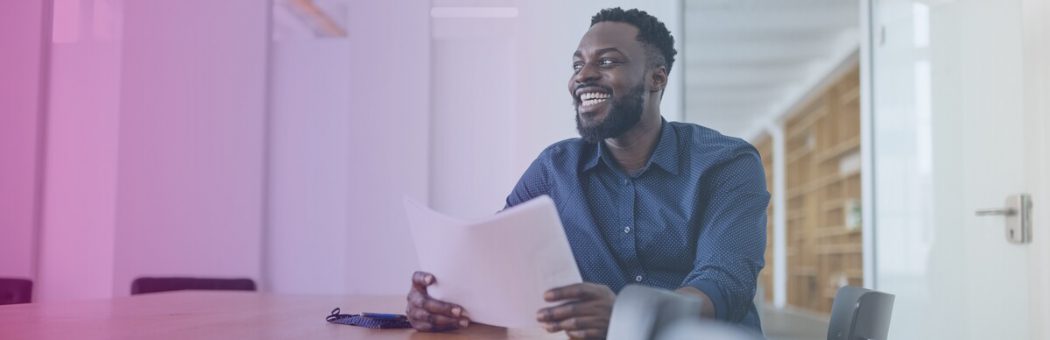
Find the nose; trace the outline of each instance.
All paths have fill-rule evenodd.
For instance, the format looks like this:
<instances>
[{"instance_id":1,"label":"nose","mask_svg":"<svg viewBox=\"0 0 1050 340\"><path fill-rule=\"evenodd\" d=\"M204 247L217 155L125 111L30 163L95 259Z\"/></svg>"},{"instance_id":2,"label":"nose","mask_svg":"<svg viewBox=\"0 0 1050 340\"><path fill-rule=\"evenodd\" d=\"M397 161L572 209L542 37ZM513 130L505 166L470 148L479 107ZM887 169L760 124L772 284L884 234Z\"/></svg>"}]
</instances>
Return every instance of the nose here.
<instances>
[{"instance_id":1,"label":"nose","mask_svg":"<svg viewBox=\"0 0 1050 340\"><path fill-rule=\"evenodd\" d=\"M593 63L584 63L579 71L574 75L573 79L576 84L588 83L600 78L601 76L600 72L597 71L597 66Z\"/></svg>"}]
</instances>

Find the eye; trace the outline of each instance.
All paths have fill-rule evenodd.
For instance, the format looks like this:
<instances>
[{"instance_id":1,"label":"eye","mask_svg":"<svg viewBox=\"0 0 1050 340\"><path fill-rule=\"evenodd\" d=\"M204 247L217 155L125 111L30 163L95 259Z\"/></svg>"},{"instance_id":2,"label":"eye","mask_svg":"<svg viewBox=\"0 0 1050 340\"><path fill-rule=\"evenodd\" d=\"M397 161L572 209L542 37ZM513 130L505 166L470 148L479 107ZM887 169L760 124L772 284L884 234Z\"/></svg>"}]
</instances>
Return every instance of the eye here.
<instances>
[{"instance_id":1,"label":"eye","mask_svg":"<svg viewBox=\"0 0 1050 340\"><path fill-rule=\"evenodd\" d=\"M609 58L603 58L599 60L599 65L602 66L606 66L613 65L617 63L618 63L615 59Z\"/></svg>"},{"instance_id":2,"label":"eye","mask_svg":"<svg viewBox=\"0 0 1050 340\"><path fill-rule=\"evenodd\" d=\"M572 68L574 71L578 71L583 68L583 63L579 61L573 62L572 67Z\"/></svg>"}]
</instances>

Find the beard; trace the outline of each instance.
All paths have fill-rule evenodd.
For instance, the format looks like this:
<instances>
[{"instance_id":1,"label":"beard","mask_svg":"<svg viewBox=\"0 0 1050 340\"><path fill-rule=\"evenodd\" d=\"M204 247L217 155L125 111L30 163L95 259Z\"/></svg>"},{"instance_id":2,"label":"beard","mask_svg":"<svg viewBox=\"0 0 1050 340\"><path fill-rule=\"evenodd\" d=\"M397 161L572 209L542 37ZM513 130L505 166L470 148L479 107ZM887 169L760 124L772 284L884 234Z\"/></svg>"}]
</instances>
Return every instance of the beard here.
<instances>
[{"instance_id":1,"label":"beard","mask_svg":"<svg viewBox=\"0 0 1050 340\"><path fill-rule=\"evenodd\" d=\"M597 143L605 139L618 137L627 131L640 121L643 109L643 96L645 92L643 84L639 84L622 97L611 101L609 111L605 118L591 126L584 126L581 117L578 105L576 108L576 117L577 129L582 139L589 143Z\"/></svg>"}]
</instances>

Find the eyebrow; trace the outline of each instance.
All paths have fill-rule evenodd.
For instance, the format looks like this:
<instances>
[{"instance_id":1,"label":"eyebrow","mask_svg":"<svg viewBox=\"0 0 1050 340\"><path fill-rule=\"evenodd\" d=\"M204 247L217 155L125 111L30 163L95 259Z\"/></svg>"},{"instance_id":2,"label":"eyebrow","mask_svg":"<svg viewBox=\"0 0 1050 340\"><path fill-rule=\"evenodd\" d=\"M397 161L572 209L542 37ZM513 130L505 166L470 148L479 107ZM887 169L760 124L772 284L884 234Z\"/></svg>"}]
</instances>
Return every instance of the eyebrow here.
<instances>
[{"instance_id":1,"label":"eyebrow","mask_svg":"<svg viewBox=\"0 0 1050 340\"><path fill-rule=\"evenodd\" d=\"M596 53L597 55L601 55L608 52L616 52L622 55L626 56L626 54L622 52L622 51L615 47L607 47L609 48L605 48L597 50ZM578 50L573 54L573 57L582 57L582 52Z\"/></svg>"}]
</instances>

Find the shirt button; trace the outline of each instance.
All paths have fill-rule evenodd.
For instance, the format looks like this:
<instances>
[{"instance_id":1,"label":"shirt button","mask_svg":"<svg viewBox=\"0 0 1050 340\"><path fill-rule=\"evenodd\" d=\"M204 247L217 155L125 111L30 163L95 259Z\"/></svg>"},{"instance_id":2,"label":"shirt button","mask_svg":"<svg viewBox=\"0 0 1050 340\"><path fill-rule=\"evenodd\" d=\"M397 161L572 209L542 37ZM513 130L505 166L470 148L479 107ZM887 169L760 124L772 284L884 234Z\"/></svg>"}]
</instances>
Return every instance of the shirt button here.
<instances>
[{"instance_id":1,"label":"shirt button","mask_svg":"<svg viewBox=\"0 0 1050 340\"><path fill-rule=\"evenodd\" d=\"M623 182L624 185L630 185L630 180L628 179L624 179Z\"/></svg>"},{"instance_id":2,"label":"shirt button","mask_svg":"<svg viewBox=\"0 0 1050 340\"><path fill-rule=\"evenodd\" d=\"M630 233L631 229L631 227L630 226L626 226L625 228L624 226L624 233Z\"/></svg>"},{"instance_id":3,"label":"shirt button","mask_svg":"<svg viewBox=\"0 0 1050 340\"><path fill-rule=\"evenodd\" d=\"M637 282L641 282L643 280L643 276L642 275L638 275L635 277L635 281Z\"/></svg>"}]
</instances>

